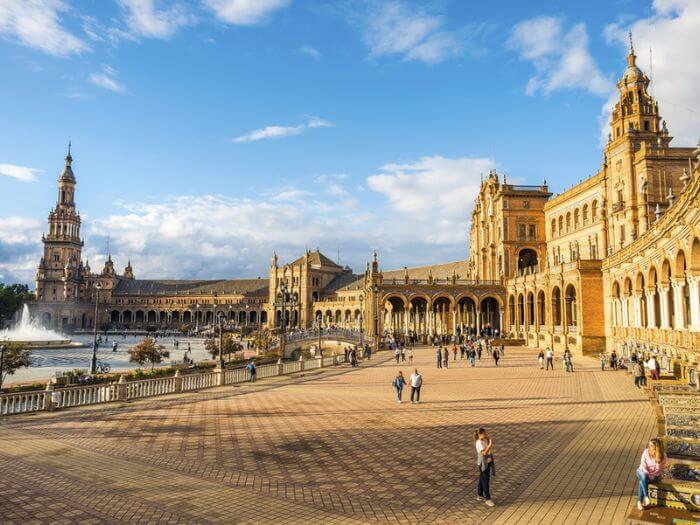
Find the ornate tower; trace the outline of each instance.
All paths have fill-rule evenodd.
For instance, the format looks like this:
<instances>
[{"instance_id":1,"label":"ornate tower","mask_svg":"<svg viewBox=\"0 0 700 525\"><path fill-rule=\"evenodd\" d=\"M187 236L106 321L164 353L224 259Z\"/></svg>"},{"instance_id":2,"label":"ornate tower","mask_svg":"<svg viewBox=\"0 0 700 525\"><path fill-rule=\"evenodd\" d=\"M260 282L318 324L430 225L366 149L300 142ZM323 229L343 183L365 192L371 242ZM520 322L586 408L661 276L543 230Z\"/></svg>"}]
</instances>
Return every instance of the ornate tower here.
<instances>
[{"instance_id":1,"label":"ornate tower","mask_svg":"<svg viewBox=\"0 0 700 525\"><path fill-rule=\"evenodd\" d=\"M630 47L627 59L627 67L617 84L619 98L611 113L610 130L604 156L603 168L606 176L606 201L603 208L607 221L608 254L613 252L630 243L646 230L653 221L653 208L659 203L665 208L665 196L671 187L676 194L680 185L678 168L682 169L682 163L677 167L671 166L668 161L674 156L669 145L672 139L665 123L661 118L658 104L648 92L650 78L636 65L636 57L630 34Z\"/></svg>"},{"instance_id":2,"label":"ornate tower","mask_svg":"<svg viewBox=\"0 0 700 525\"><path fill-rule=\"evenodd\" d=\"M71 147L69 143L68 153L65 159L65 165L58 179L58 193L56 206L48 215L48 233L41 237L45 251L36 271L36 291L38 300L46 302L58 302L75 301L79 300L80 286L84 269L81 262L83 242L80 237L81 219L75 208L74 200L76 181L72 168Z\"/></svg>"}]
</instances>

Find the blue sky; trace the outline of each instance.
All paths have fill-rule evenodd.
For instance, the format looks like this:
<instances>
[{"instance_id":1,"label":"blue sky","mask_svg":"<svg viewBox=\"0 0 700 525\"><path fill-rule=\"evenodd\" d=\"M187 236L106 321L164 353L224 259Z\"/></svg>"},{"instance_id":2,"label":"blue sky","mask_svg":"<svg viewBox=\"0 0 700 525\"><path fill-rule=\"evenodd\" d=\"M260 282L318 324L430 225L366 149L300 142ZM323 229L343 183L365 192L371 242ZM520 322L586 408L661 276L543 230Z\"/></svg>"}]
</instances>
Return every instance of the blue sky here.
<instances>
[{"instance_id":1,"label":"blue sky","mask_svg":"<svg viewBox=\"0 0 700 525\"><path fill-rule=\"evenodd\" d=\"M94 268L103 262L108 239L118 266L131 257L137 277L238 277L264 274L273 248L286 260L316 246L360 272L372 248L377 248L386 268L465 258L467 222L480 174L494 167L514 181L537 184L546 178L556 193L597 171L601 156L600 137L606 121L605 110L625 63L627 30L633 29L641 67L648 69L648 48L653 46L655 93L678 145L689 145L697 137L700 30L700 3L688 0L563 2L364 1L244 0L0 0L0 116L0 193L5 197L0 214L0 281L31 281L68 140L73 140L78 206L84 218L85 253Z\"/></svg>"}]
</instances>

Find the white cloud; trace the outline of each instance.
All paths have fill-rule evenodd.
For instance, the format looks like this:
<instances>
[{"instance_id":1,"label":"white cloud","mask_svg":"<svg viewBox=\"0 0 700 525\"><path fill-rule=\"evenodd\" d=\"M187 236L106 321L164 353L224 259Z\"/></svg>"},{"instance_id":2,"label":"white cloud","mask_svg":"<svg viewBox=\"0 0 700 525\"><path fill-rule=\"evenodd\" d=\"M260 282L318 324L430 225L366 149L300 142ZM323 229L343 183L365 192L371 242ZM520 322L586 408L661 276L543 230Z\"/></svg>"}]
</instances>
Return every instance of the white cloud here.
<instances>
[{"instance_id":1,"label":"white cloud","mask_svg":"<svg viewBox=\"0 0 700 525\"><path fill-rule=\"evenodd\" d=\"M37 180L37 174L41 172L42 170L17 165L0 163L0 175L13 178L23 182L33 182Z\"/></svg>"},{"instance_id":2,"label":"white cloud","mask_svg":"<svg viewBox=\"0 0 700 525\"><path fill-rule=\"evenodd\" d=\"M116 73L113 68L107 66L103 66L102 71L98 73L92 73L88 78L91 83L101 88L114 92L120 93L125 91L125 87L115 79Z\"/></svg>"},{"instance_id":3,"label":"white cloud","mask_svg":"<svg viewBox=\"0 0 700 525\"><path fill-rule=\"evenodd\" d=\"M362 23L364 30L364 40L369 47L372 56L377 57L395 55L401 56L406 60L415 60L430 64L439 63L459 54L462 50L462 45L455 34L443 28L444 22L442 17L428 14L419 10L410 8L398 1L378 3L371 8L367 17Z\"/></svg>"},{"instance_id":4,"label":"white cloud","mask_svg":"<svg viewBox=\"0 0 700 525\"><path fill-rule=\"evenodd\" d=\"M301 53L306 55L317 60L321 59L321 53L319 50L312 46L308 45L303 45L299 50Z\"/></svg>"},{"instance_id":5,"label":"white cloud","mask_svg":"<svg viewBox=\"0 0 700 525\"><path fill-rule=\"evenodd\" d=\"M165 9L159 9L160 0L118 0L126 14L126 23L131 33L137 36L166 39L172 36L179 28L192 22L193 18L181 3L177 3Z\"/></svg>"},{"instance_id":6,"label":"white cloud","mask_svg":"<svg viewBox=\"0 0 700 525\"><path fill-rule=\"evenodd\" d=\"M555 17L538 17L522 21L514 27L508 43L511 48L518 51L522 59L531 61L538 74L530 78L526 86L526 92L531 95L540 91L547 94L559 89L582 89L597 95L605 96L609 93L612 83L603 75L589 51L587 34L585 24L581 23L575 25L566 32L562 19Z\"/></svg>"},{"instance_id":7,"label":"white cloud","mask_svg":"<svg viewBox=\"0 0 700 525\"><path fill-rule=\"evenodd\" d=\"M291 4L293 0L204 0L204 2L216 15L220 20L233 25L245 26L258 24L265 21L271 13Z\"/></svg>"},{"instance_id":8,"label":"white cloud","mask_svg":"<svg viewBox=\"0 0 700 525\"><path fill-rule=\"evenodd\" d=\"M452 244L465 237L465 225L468 219L474 196L478 193L482 174L486 173L496 165L493 160L485 158L459 158L453 159L432 155L407 164L388 164L382 167L380 173L367 177L367 187L386 196L392 209L402 215L400 221L402 225L398 233L420 239L425 242L437 244Z\"/></svg>"},{"instance_id":9,"label":"white cloud","mask_svg":"<svg viewBox=\"0 0 700 525\"><path fill-rule=\"evenodd\" d=\"M307 129L311 129L325 127L332 127L333 124L317 117L308 117L308 122L294 126L281 126L275 125L253 130L244 134L230 139L234 143L242 143L253 142L266 139L278 138L282 138L295 135L299 135Z\"/></svg>"},{"instance_id":10,"label":"white cloud","mask_svg":"<svg viewBox=\"0 0 700 525\"><path fill-rule=\"evenodd\" d=\"M700 105L700 62L697 55L700 48L700 3L696 0L655 0L651 17L636 20L631 23L614 24L606 28L606 33L609 39L620 44L620 48L626 54L628 46L627 32L632 30L638 65L651 77L652 72L649 66L649 49L652 48L653 58L652 94L658 100L663 118L667 120L670 132L676 137L674 144L694 145L698 139L700 132L698 128ZM609 110L604 121L606 136L609 114ZM622 74L621 68L618 77Z\"/></svg>"},{"instance_id":11,"label":"white cloud","mask_svg":"<svg viewBox=\"0 0 700 525\"><path fill-rule=\"evenodd\" d=\"M87 44L82 40L66 30L62 24L61 14L70 10L67 4L61 0L0 0L0 35L4 38L55 56L65 57L89 50Z\"/></svg>"},{"instance_id":12,"label":"white cloud","mask_svg":"<svg viewBox=\"0 0 700 525\"><path fill-rule=\"evenodd\" d=\"M8 283L15 282L28 283L33 281L35 269L41 255L41 244L42 222L34 218L13 216L0 219L0 281Z\"/></svg>"}]
</instances>

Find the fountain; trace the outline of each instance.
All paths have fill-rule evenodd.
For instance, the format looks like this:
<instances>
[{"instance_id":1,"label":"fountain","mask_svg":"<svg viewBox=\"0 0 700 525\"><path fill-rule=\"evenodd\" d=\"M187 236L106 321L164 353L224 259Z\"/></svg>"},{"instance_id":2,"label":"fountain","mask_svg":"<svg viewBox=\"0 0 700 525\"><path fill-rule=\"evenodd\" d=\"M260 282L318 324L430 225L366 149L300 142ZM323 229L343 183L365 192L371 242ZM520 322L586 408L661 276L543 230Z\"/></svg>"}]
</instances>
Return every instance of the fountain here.
<instances>
[{"instance_id":1,"label":"fountain","mask_svg":"<svg viewBox=\"0 0 700 525\"><path fill-rule=\"evenodd\" d=\"M83 346L82 343L73 342L63 334L45 328L31 318L28 306L25 304L22 309L21 315L18 323L13 327L9 329L0 330L0 341L4 340L21 343L31 348L59 348L79 346Z\"/></svg>"}]
</instances>

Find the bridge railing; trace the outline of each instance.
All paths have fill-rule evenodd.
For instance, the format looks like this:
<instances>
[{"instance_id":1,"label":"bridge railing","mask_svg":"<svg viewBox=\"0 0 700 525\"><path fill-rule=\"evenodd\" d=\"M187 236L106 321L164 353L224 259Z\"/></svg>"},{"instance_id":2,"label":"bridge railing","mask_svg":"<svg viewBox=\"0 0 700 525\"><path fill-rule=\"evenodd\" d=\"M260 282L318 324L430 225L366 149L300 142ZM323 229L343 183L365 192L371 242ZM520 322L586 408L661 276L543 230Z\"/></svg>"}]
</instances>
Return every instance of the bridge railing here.
<instances>
[{"instance_id":1,"label":"bridge railing","mask_svg":"<svg viewBox=\"0 0 700 525\"><path fill-rule=\"evenodd\" d=\"M321 333L321 339L327 339L340 338L345 340L356 341L360 342L361 336L361 332L353 330L336 328L324 328ZM317 330L304 330L300 331L297 331L287 334L286 339L286 344L295 343L295 342L317 340L319 335ZM278 348L280 343L279 338L276 338L270 346L270 349Z\"/></svg>"},{"instance_id":2,"label":"bridge railing","mask_svg":"<svg viewBox=\"0 0 700 525\"><path fill-rule=\"evenodd\" d=\"M126 376L122 376L118 382L57 388L50 382L45 390L15 393L0 394L0 417L42 411L154 397L246 382L250 381L250 373L245 367L226 370L184 375L177 372L175 376L160 378L131 381L126 381ZM296 361L287 361L261 365L256 368L256 379L265 379L320 368L343 364L344 356L335 355Z\"/></svg>"}]
</instances>

